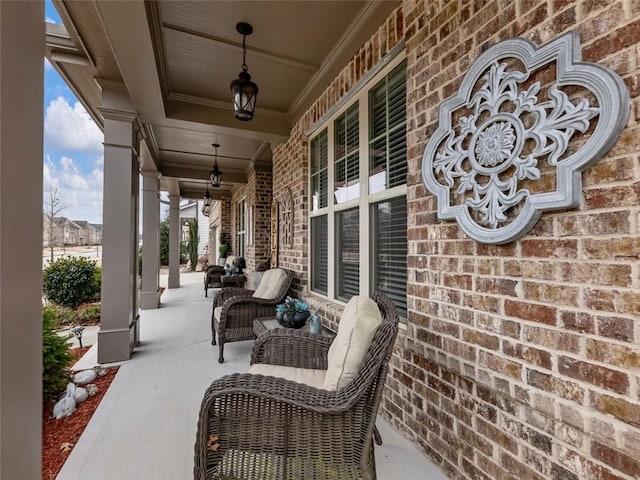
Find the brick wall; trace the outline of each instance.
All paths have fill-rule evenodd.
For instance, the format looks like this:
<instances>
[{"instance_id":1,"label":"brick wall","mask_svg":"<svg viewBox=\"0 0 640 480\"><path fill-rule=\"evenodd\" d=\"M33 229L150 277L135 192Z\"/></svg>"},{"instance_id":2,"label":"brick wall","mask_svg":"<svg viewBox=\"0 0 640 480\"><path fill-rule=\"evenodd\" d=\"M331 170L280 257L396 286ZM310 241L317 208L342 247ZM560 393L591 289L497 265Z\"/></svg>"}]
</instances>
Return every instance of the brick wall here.
<instances>
[{"instance_id":1,"label":"brick wall","mask_svg":"<svg viewBox=\"0 0 640 480\"><path fill-rule=\"evenodd\" d=\"M307 294L308 153L303 132L318 119L398 41L404 39L407 56L408 228L408 324L398 337L381 412L452 479L640 479L640 32L640 4L637 0L461 1L407 1L392 15L292 129L290 141L274 149L274 197L287 185L294 196L294 249L280 252L280 264L297 271L297 291L334 321L340 316L340 306ZM581 34L583 59L609 66L623 78L633 102L626 129L608 155L583 173L583 195L578 209L544 214L534 229L518 241L497 247L479 244L462 233L455 222L436 220L436 203L422 183L421 162L425 146L436 127L438 104L456 91L465 72L483 50L501 40L520 36L542 44L573 28Z\"/></svg>"},{"instance_id":2,"label":"brick wall","mask_svg":"<svg viewBox=\"0 0 640 480\"><path fill-rule=\"evenodd\" d=\"M238 253L236 221L238 202L244 198L247 207L253 207L254 213L254 239L253 244L245 246L245 258L246 266L244 273L248 280L247 287L254 288L258 286L253 284L253 275L258 264L270 258L270 242L272 190L272 169L268 167L255 166L248 177L247 184L235 191L231 199L231 223L233 227L233 242L234 254ZM248 217L246 220L245 235L248 239L250 226Z\"/></svg>"}]
</instances>

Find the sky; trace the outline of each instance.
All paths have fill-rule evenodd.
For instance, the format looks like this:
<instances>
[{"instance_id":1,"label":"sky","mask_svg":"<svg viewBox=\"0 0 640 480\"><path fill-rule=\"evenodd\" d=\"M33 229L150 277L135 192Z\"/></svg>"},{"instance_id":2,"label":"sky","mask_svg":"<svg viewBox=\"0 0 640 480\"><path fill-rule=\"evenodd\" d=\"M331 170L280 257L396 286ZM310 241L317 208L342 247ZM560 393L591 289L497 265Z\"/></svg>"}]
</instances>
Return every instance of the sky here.
<instances>
[{"instance_id":1,"label":"sky","mask_svg":"<svg viewBox=\"0 0 640 480\"><path fill-rule=\"evenodd\" d=\"M104 160L103 145L103 134L82 105L48 61L44 59L45 67L44 116L43 191L43 210L46 210L51 189L56 190L59 197L66 206L59 215L75 220L85 220L91 223L102 223L103 171ZM61 24L61 20L51 2L47 0L45 4L46 21Z\"/></svg>"}]
</instances>

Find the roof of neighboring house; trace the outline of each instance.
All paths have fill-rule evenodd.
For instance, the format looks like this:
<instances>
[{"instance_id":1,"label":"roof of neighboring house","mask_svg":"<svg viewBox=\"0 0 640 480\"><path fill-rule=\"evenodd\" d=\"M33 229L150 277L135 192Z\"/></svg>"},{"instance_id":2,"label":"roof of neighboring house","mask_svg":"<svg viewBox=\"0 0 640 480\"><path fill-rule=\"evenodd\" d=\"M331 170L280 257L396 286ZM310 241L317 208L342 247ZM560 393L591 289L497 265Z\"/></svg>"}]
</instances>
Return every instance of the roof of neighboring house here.
<instances>
[{"instance_id":1,"label":"roof of neighboring house","mask_svg":"<svg viewBox=\"0 0 640 480\"><path fill-rule=\"evenodd\" d=\"M96 230L101 231L102 231L102 224L92 223L91 224Z\"/></svg>"}]
</instances>

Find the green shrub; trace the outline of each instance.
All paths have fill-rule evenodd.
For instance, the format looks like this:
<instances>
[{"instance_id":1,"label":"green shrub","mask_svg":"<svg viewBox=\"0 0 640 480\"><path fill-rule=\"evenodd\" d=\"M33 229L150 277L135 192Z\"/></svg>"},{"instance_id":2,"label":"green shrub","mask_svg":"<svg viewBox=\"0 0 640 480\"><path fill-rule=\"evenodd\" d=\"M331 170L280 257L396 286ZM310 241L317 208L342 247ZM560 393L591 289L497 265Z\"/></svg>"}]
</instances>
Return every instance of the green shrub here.
<instances>
[{"instance_id":1,"label":"green shrub","mask_svg":"<svg viewBox=\"0 0 640 480\"><path fill-rule=\"evenodd\" d=\"M92 325L96 324L100 322L101 309L100 305L86 305L78 308L75 313L76 320L75 323L79 325Z\"/></svg>"},{"instance_id":2,"label":"green shrub","mask_svg":"<svg viewBox=\"0 0 640 480\"><path fill-rule=\"evenodd\" d=\"M188 249L189 259L191 262L191 270L195 272L198 262L198 245L199 241L198 224L197 219L190 219L189 222L189 232Z\"/></svg>"},{"instance_id":3,"label":"green shrub","mask_svg":"<svg viewBox=\"0 0 640 480\"><path fill-rule=\"evenodd\" d=\"M56 334L54 326L54 314L52 310L43 310L43 375L42 379L43 383L43 399L46 401L55 399L62 393L70 379L70 372L69 368L73 358L68 349L67 341L68 337L61 337Z\"/></svg>"},{"instance_id":4,"label":"green shrub","mask_svg":"<svg viewBox=\"0 0 640 480\"><path fill-rule=\"evenodd\" d=\"M43 314L48 312L49 316L50 315L53 328L59 328L65 326L72 325L76 323L76 315L73 309L53 304L50 304L43 306Z\"/></svg>"},{"instance_id":5,"label":"green shrub","mask_svg":"<svg viewBox=\"0 0 640 480\"><path fill-rule=\"evenodd\" d=\"M169 225L168 218L160 222L160 264L165 266L169 264Z\"/></svg>"},{"instance_id":6,"label":"green shrub","mask_svg":"<svg viewBox=\"0 0 640 480\"><path fill-rule=\"evenodd\" d=\"M96 268L96 261L83 257L63 257L53 262L49 262L43 272L43 293L48 300L59 305L71 307L94 300L99 296L101 277L100 269Z\"/></svg>"}]
</instances>

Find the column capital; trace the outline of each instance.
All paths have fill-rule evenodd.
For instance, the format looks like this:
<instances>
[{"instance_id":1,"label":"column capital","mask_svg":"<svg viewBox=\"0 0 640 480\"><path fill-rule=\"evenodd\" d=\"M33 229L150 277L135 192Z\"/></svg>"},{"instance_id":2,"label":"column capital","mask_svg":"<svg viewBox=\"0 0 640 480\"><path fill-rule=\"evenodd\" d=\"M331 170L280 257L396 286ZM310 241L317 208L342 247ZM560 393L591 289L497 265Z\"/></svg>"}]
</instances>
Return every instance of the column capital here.
<instances>
[{"instance_id":1,"label":"column capital","mask_svg":"<svg viewBox=\"0 0 640 480\"><path fill-rule=\"evenodd\" d=\"M151 178L160 179L161 175L160 172L156 171L145 170L141 170L140 173L144 178Z\"/></svg>"}]
</instances>

